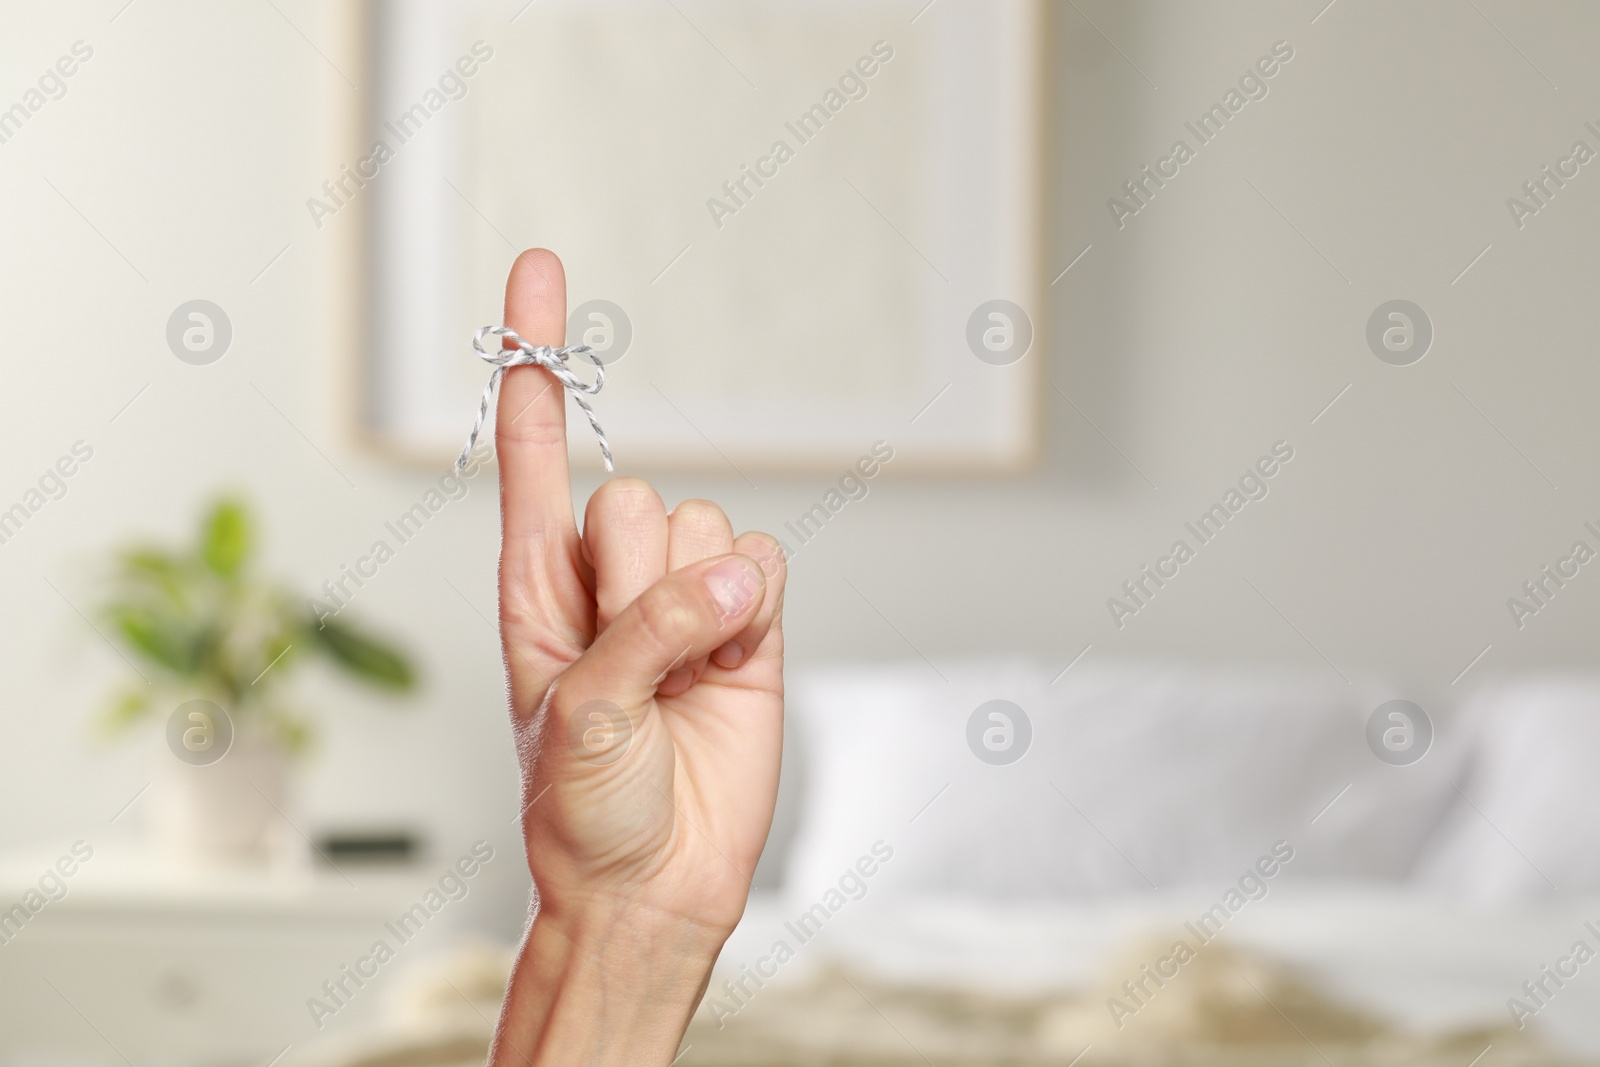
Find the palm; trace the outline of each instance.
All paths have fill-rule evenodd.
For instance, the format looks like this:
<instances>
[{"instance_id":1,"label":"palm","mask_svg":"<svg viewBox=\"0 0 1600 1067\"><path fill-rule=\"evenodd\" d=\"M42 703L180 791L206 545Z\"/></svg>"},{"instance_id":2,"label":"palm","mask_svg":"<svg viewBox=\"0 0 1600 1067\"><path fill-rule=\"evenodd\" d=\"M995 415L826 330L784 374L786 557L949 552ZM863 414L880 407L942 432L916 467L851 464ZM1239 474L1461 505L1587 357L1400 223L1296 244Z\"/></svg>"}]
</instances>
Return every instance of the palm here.
<instances>
[{"instance_id":1,"label":"palm","mask_svg":"<svg viewBox=\"0 0 1600 1067\"><path fill-rule=\"evenodd\" d=\"M679 697L658 699L661 720L675 752L672 786L681 821L692 821L689 836L680 835L684 865L715 883L733 881L728 888L742 900L770 827L771 798L775 798L782 741L781 631L768 636L771 648L757 654L766 655L715 681L702 681Z\"/></svg>"},{"instance_id":2,"label":"palm","mask_svg":"<svg viewBox=\"0 0 1600 1067\"><path fill-rule=\"evenodd\" d=\"M763 627L728 667L704 655L665 672L654 692L623 708L625 743L594 759L573 741L583 735L585 711L564 701L562 678L639 594L669 573L733 551L758 559L777 550L769 537L747 534L736 539L720 510L702 501L685 502L669 517L654 491L637 480L618 479L602 487L590 501L581 537L572 513L566 471L563 393L542 370L518 367L503 382L498 425L504 527L501 572L502 630L524 775L524 833L541 893L572 887L624 896L641 905L720 925L736 919L769 827L781 750L783 641L780 626ZM527 253L514 269L507 293L507 323L536 343L560 344L565 291L555 259Z\"/></svg>"}]
</instances>

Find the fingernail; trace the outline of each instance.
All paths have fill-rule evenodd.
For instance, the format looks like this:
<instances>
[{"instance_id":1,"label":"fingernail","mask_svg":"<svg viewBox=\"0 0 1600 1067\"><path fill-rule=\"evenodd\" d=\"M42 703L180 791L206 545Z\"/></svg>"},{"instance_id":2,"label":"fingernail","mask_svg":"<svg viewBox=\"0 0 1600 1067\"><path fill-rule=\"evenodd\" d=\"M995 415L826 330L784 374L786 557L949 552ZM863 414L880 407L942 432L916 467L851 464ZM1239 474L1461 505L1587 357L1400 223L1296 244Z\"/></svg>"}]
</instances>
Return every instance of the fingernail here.
<instances>
[{"instance_id":1,"label":"fingernail","mask_svg":"<svg viewBox=\"0 0 1600 1067\"><path fill-rule=\"evenodd\" d=\"M704 578L724 620L736 616L749 606L761 589L761 582L758 571L752 563L744 558L735 556L718 563L705 574Z\"/></svg>"},{"instance_id":2,"label":"fingernail","mask_svg":"<svg viewBox=\"0 0 1600 1067\"><path fill-rule=\"evenodd\" d=\"M742 647L736 642L730 641L713 652L710 658L720 667L731 670L738 667L742 661L744 655Z\"/></svg>"}]
</instances>

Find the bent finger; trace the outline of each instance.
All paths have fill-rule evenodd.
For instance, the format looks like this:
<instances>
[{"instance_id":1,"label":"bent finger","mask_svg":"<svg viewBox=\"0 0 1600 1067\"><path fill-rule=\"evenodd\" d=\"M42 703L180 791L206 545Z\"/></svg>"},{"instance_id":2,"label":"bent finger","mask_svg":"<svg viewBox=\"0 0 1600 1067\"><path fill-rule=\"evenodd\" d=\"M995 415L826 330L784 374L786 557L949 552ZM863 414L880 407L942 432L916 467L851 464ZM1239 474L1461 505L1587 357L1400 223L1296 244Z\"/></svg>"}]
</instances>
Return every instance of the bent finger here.
<instances>
[{"instance_id":1,"label":"bent finger","mask_svg":"<svg viewBox=\"0 0 1600 1067\"><path fill-rule=\"evenodd\" d=\"M725 555L667 574L624 609L562 678L560 686L567 701L606 699L626 708L640 706L654 697L665 676L688 661L703 657L746 628L765 600L766 582L759 563L740 555Z\"/></svg>"},{"instance_id":2,"label":"bent finger","mask_svg":"<svg viewBox=\"0 0 1600 1067\"><path fill-rule=\"evenodd\" d=\"M585 513L584 542L596 576L596 632L602 631L638 596L666 575L669 533L668 519L664 503L650 483L638 478L613 478L602 485L589 500Z\"/></svg>"},{"instance_id":3,"label":"bent finger","mask_svg":"<svg viewBox=\"0 0 1600 1067\"><path fill-rule=\"evenodd\" d=\"M715 650L709 658L712 665L724 671L734 671L758 657L765 657L774 644L781 641L781 623L783 600L786 585L787 567L783 551L775 538L763 532L748 532L739 536L734 543L734 551L753 560L761 567L765 581L765 589L762 603L743 630ZM781 647L772 654L781 655Z\"/></svg>"}]
</instances>

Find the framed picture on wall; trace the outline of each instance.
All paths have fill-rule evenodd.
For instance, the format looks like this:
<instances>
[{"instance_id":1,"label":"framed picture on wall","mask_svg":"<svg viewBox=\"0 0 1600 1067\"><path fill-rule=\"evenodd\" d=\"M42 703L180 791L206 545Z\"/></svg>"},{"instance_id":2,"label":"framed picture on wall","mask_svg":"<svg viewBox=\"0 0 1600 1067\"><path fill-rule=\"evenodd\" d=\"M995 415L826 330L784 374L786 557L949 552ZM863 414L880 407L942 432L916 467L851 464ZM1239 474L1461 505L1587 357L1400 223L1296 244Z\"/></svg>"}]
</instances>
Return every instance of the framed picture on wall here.
<instances>
[{"instance_id":1,"label":"framed picture on wall","mask_svg":"<svg viewBox=\"0 0 1600 1067\"><path fill-rule=\"evenodd\" d=\"M830 467L885 439L896 449L896 469L991 470L1021 467L1035 451L1041 293L1039 235L1042 13L1035 0L770 0L759 5L707 0L393 0L369 6L363 35L369 52L365 129L344 185L363 201L366 307L358 394L363 435L394 453L445 460L459 450L489 373L468 345L477 327L499 323L505 272L518 250L543 245L563 256L569 284L569 343L588 342L604 353L607 383L594 401L622 470L693 469L738 473ZM600 464L587 423L570 417L574 463Z\"/></svg>"}]
</instances>

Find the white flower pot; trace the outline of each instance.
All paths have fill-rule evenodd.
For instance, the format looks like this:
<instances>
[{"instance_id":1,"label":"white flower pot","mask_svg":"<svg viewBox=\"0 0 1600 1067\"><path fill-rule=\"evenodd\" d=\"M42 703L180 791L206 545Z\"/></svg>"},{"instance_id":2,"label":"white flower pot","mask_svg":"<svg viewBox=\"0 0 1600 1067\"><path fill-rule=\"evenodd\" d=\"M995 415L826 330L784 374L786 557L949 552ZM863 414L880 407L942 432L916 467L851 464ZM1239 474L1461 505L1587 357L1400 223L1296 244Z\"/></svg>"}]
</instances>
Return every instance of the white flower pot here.
<instances>
[{"instance_id":1,"label":"white flower pot","mask_svg":"<svg viewBox=\"0 0 1600 1067\"><path fill-rule=\"evenodd\" d=\"M280 745L251 731L240 730L222 759L206 765L193 765L177 758L163 743L157 749L151 789L151 827L155 851L165 863L190 868L249 868L283 872L296 871L308 866L308 846L292 823L289 758Z\"/></svg>"}]
</instances>

